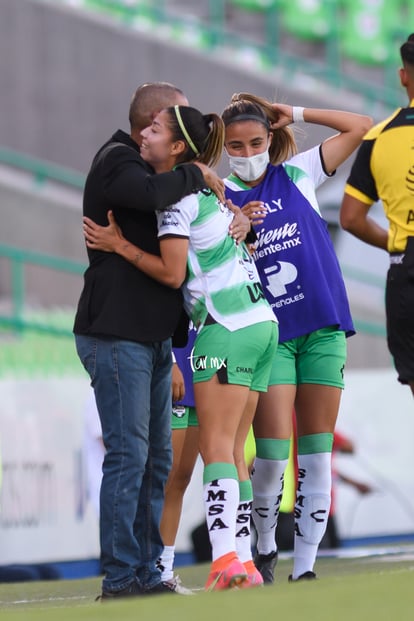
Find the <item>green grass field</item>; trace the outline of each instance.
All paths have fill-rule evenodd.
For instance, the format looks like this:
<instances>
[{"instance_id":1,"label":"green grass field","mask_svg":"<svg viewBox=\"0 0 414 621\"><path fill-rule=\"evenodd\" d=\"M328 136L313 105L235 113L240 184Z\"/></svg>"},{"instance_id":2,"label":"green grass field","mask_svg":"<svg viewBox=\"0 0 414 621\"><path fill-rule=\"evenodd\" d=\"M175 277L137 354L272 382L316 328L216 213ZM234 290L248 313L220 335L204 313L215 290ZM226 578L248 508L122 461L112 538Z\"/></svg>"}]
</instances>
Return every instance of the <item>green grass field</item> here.
<instances>
[{"instance_id":1,"label":"green grass field","mask_svg":"<svg viewBox=\"0 0 414 621\"><path fill-rule=\"evenodd\" d=\"M147 621L181 621L185 620L204 621L277 621L284 619L291 621L372 621L412 621L414 613L414 546L400 546L385 554L380 553L343 558L320 557L315 565L319 580L309 583L287 583L287 577L291 570L291 561L288 557L279 561L275 585L257 589L209 593L199 590L192 596L167 595L119 601L102 604L94 601L100 589L100 578L7 584L0 585L0 620L5 621L35 620L50 621L82 620ZM208 572L208 564L179 568L184 585L201 589Z\"/></svg>"}]
</instances>

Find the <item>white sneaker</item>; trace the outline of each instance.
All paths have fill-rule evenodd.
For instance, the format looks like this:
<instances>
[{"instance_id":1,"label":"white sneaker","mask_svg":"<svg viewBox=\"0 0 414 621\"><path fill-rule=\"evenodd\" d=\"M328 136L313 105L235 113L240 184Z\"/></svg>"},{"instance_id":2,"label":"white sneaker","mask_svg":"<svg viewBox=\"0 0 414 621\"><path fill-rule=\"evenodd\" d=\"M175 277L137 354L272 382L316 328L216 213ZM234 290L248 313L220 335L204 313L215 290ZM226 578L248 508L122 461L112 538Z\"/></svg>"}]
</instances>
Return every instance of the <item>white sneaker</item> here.
<instances>
[{"instance_id":1,"label":"white sneaker","mask_svg":"<svg viewBox=\"0 0 414 621\"><path fill-rule=\"evenodd\" d=\"M182 585L179 575L174 575L170 580L164 581L173 586L175 591L177 594L186 595L193 595L196 593L191 589L187 588Z\"/></svg>"}]
</instances>

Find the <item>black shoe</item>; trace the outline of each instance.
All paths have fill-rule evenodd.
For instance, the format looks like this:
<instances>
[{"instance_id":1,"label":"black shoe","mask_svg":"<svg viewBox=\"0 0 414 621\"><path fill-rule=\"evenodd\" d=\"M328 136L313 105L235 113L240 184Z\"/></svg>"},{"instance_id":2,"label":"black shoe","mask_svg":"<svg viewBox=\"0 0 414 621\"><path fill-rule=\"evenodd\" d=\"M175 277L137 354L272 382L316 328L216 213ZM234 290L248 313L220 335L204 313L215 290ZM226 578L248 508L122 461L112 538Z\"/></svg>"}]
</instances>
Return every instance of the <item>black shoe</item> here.
<instances>
[{"instance_id":1,"label":"black shoe","mask_svg":"<svg viewBox=\"0 0 414 621\"><path fill-rule=\"evenodd\" d=\"M168 594L177 593L176 584L171 582L162 581L154 586L145 590L142 594L149 595L153 595Z\"/></svg>"},{"instance_id":2,"label":"black shoe","mask_svg":"<svg viewBox=\"0 0 414 621\"><path fill-rule=\"evenodd\" d=\"M288 580L290 582L294 582L303 580L304 581L314 580L318 578L317 577L316 574L312 571L307 571L299 576L298 578L294 580L292 576L293 575L289 575Z\"/></svg>"},{"instance_id":3,"label":"black shoe","mask_svg":"<svg viewBox=\"0 0 414 621\"><path fill-rule=\"evenodd\" d=\"M274 551L266 555L260 554L256 554L254 558L254 563L256 567L262 576L263 580L265 584L274 584L274 570L278 560L278 552Z\"/></svg>"},{"instance_id":4,"label":"black shoe","mask_svg":"<svg viewBox=\"0 0 414 621\"><path fill-rule=\"evenodd\" d=\"M138 581L133 581L132 583L123 589L116 591L112 591L102 590L101 595L97 597L95 601L106 601L113 600L119 598L131 597L142 596L144 592Z\"/></svg>"}]
</instances>

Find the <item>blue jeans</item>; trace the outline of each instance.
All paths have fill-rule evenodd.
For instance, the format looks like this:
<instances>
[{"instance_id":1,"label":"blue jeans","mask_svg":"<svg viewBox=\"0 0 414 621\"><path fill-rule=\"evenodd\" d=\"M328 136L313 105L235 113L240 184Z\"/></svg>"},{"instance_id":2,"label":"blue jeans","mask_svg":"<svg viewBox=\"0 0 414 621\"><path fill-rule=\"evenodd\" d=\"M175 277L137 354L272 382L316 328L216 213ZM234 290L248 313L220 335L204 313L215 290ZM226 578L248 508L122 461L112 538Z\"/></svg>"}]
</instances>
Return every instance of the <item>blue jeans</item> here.
<instances>
[{"instance_id":1,"label":"blue jeans","mask_svg":"<svg viewBox=\"0 0 414 621\"><path fill-rule=\"evenodd\" d=\"M142 586L150 588L160 582L160 573L155 564L163 549L159 528L164 498L164 487L172 464L171 431L171 376L172 360L170 339L162 342L139 343L111 338L102 338L75 335L76 345L79 357L90 376L100 417L106 454L104 460L100 499L100 529L101 557L104 574L103 589L109 591L121 590L138 578Z\"/></svg>"}]
</instances>

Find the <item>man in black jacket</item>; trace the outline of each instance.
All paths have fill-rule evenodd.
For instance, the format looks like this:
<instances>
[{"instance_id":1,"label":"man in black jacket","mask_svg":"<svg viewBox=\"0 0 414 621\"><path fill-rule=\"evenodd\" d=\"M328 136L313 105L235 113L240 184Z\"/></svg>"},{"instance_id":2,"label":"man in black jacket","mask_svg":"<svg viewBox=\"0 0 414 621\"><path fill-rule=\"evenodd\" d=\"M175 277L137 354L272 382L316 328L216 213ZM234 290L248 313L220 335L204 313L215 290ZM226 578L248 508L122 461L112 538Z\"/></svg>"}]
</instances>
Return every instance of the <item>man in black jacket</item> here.
<instances>
[{"instance_id":1,"label":"man in black jacket","mask_svg":"<svg viewBox=\"0 0 414 621\"><path fill-rule=\"evenodd\" d=\"M80 297L74 327L78 355L91 378L101 422L106 451L100 497L100 539L103 571L102 598L169 592L174 588L162 581L156 562L163 549L159 528L165 483L171 466L171 337L177 326L182 309L181 292L158 283L116 254L88 250L89 264L84 276L84 287ZM129 110L130 136L119 129L100 149L93 160L84 189L84 214L102 225L107 224L107 211L112 210L126 238L147 252L159 254L155 211L178 201L185 196L208 186L220 194L223 182L203 164L188 164L177 167L175 171L156 175L140 156L141 132L161 109L175 104L189 105L182 91L170 84L162 82L141 85L133 96Z\"/></svg>"}]
</instances>

